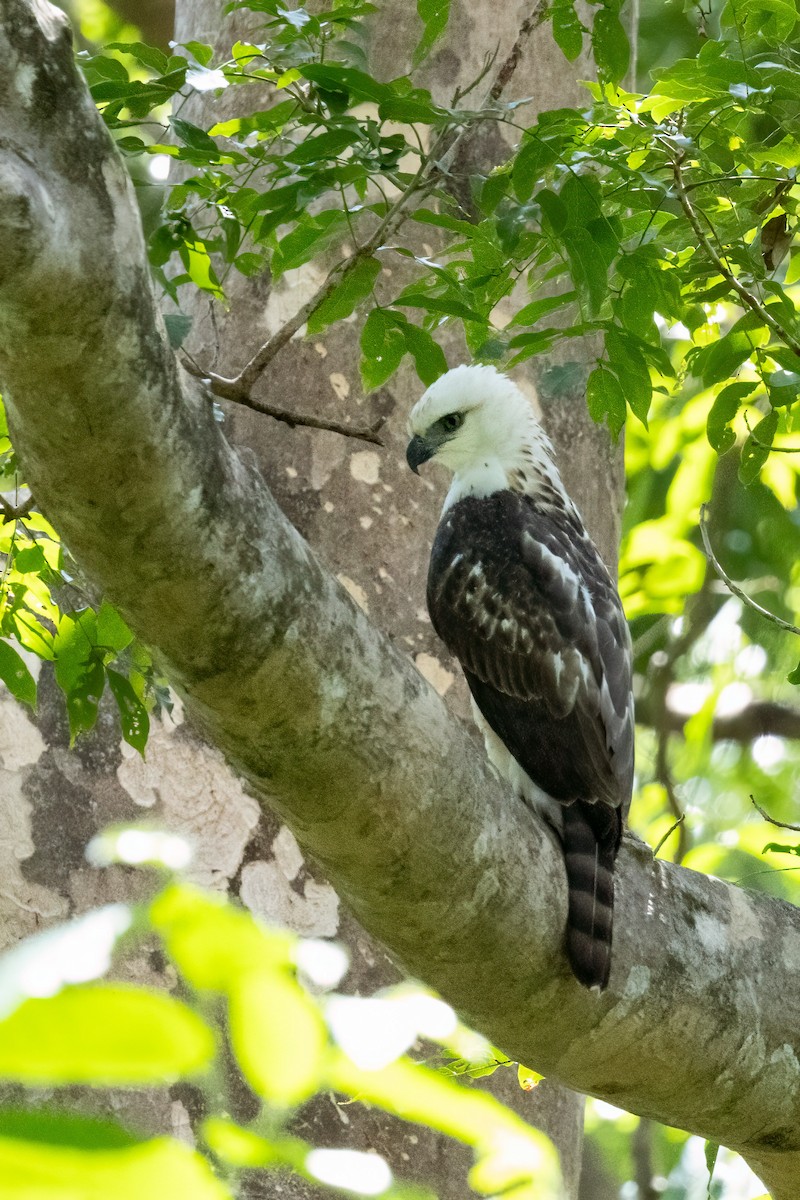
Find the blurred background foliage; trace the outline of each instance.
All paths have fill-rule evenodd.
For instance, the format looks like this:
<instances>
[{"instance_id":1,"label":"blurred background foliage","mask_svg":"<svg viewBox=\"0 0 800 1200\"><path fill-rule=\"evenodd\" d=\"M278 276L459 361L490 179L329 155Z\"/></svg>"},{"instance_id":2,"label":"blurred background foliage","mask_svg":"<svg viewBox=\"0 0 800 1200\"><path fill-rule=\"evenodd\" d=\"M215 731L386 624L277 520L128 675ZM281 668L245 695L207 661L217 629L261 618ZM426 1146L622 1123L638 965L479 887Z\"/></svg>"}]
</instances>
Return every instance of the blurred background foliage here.
<instances>
[{"instance_id":1,"label":"blurred background foliage","mask_svg":"<svg viewBox=\"0 0 800 1200\"><path fill-rule=\"evenodd\" d=\"M448 238L437 265L419 260L420 278L401 296L373 296L375 258L369 250L317 318L319 328L366 305L362 371L366 391L386 380L407 352L426 383L444 367L434 334L443 321L462 322L469 354L507 367L574 337L597 336L603 343L587 389L592 415L625 434L628 493L620 558L620 587L634 638L638 732L633 828L665 857L799 904L798 832L769 823L797 824L800 765L800 644L794 632L800 610L798 293L800 250L796 242L800 42L794 0L641 0L632 70L615 3L604 3L591 33L600 76L582 110L561 110L529 124L522 109L504 113L521 131L517 154L475 185L467 212L441 179L431 179L420 218ZM284 19L267 72L252 47L239 47L225 64L213 63L209 46L170 47L171 5L78 0L67 6L79 30L87 76L138 182L155 274L172 299L193 283L223 300L225 271L289 270L328 248L344 225L387 217L372 187L411 188L402 155L416 155L415 170L431 162L409 131L415 123L446 139L476 116L439 109L422 90L369 81L353 32L339 64L329 45L325 71L311 35ZM111 606L91 603L55 534L28 495L3 428L3 604L0 676L24 703L36 701L25 651L54 660L75 736L91 726L104 686L117 700L124 737L143 751L149 711L169 698L164 684ZM761 1187L734 1156L719 1152L710 1184L706 1155L699 1141L590 1101L584 1199L751 1200ZM210 88L255 80L259 70L287 93L284 105L223 126L200 130L176 116L187 86ZM286 162L281 137L317 136L321 110L334 136L322 167L309 155ZM568 0L553 5L555 38L572 59L586 36ZM265 200L250 179L273 165L281 201ZM498 321L497 309L524 284L535 298ZM359 125L349 110L370 98L381 110L381 121ZM166 183L170 157L195 172L175 188ZM709 560L700 523L704 504L708 544L744 600ZM305 110L296 82L313 91L319 110ZM426 52L436 33L421 4ZM756 610L748 599L781 619L783 627ZM180 343L180 314L173 314L172 335ZM130 47L98 55L111 42ZM270 18L276 6L253 3Z\"/></svg>"}]
</instances>

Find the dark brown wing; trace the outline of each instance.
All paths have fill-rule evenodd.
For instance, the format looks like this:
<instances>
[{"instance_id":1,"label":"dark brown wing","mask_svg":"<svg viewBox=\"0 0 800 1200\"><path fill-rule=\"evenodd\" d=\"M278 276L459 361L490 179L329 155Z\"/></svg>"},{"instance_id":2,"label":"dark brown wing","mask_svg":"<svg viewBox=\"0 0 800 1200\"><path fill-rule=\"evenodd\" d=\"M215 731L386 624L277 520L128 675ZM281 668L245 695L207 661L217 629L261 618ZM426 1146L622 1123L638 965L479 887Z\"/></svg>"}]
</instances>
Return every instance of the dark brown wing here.
<instances>
[{"instance_id":1,"label":"dark brown wing","mask_svg":"<svg viewBox=\"0 0 800 1200\"><path fill-rule=\"evenodd\" d=\"M475 699L486 720L534 782L555 799L597 801L626 809L632 784L633 725L629 634L617 592L598 554L572 510L539 510L532 498L506 490L486 498L467 498L455 504L443 517L433 546L428 583L428 606L436 632L462 664Z\"/></svg>"}]
</instances>

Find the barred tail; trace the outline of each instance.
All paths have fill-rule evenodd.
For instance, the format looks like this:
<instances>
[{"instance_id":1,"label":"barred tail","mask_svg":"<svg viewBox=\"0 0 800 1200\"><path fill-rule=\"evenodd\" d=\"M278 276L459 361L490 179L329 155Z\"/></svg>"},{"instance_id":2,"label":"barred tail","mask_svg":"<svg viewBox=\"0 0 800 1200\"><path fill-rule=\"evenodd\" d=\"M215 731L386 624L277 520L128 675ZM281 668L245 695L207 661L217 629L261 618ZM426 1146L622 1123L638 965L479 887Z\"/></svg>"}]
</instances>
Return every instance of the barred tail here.
<instances>
[{"instance_id":1,"label":"barred tail","mask_svg":"<svg viewBox=\"0 0 800 1200\"><path fill-rule=\"evenodd\" d=\"M585 987L604 989L608 982L611 957L614 887L613 870L620 838L621 822L619 810L602 803L576 801L563 809L564 826L563 841L568 887L568 908L566 942L567 953L572 970L578 981Z\"/></svg>"}]
</instances>

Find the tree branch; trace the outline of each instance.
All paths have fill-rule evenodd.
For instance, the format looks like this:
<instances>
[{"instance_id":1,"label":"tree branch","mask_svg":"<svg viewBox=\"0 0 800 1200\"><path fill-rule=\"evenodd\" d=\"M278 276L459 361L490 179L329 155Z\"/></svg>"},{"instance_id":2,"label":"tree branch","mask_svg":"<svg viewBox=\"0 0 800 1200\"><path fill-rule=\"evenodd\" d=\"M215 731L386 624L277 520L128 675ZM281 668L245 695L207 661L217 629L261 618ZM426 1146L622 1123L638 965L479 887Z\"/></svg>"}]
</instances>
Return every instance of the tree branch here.
<instances>
[{"instance_id":1,"label":"tree branch","mask_svg":"<svg viewBox=\"0 0 800 1200\"><path fill-rule=\"evenodd\" d=\"M675 147L666 139L661 139L675 155L673 159L673 175L677 196L687 218L702 248L721 276L737 294L744 304L758 315L763 322L792 352L800 357L800 341L782 326L759 300L734 274L712 244L705 231L689 196L682 174L683 154L675 154Z\"/></svg>"},{"instance_id":2,"label":"tree branch","mask_svg":"<svg viewBox=\"0 0 800 1200\"><path fill-rule=\"evenodd\" d=\"M719 562L711 545L707 527L706 515L707 507L704 503L700 508L699 525L706 555L719 576L731 592L740 599L749 607L779 627L800 637L800 628L774 614L754 600L729 577Z\"/></svg>"},{"instance_id":3,"label":"tree branch","mask_svg":"<svg viewBox=\"0 0 800 1200\"><path fill-rule=\"evenodd\" d=\"M33 496L29 496L26 500L17 505L13 505L1 495L0 498L0 523L4 523L26 517L33 511L36 506L36 502Z\"/></svg>"},{"instance_id":4,"label":"tree branch","mask_svg":"<svg viewBox=\"0 0 800 1200\"><path fill-rule=\"evenodd\" d=\"M790 739L800 739L800 709L787 704L764 700L753 700L734 712L714 715L711 728L711 737L713 741L729 740L744 743L749 743L760 737L769 735ZM682 734L686 724L693 714L682 711L668 704L663 709L646 698L637 698L636 715L637 723L671 734Z\"/></svg>"},{"instance_id":5,"label":"tree branch","mask_svg":"<svg viewBox=\"0 0 800 1200\"><path fill-rule=\"evenodd\" d=\"M733 1147L745 1156L777 1200L795 1200L800 1169L800 1065L792 1041L800 1024L800 921L792 906L654 859L647 846L627 838L619 859L614 956L610 988L600 998L575 984L563 953L566 889L561 852L544 823L502 789L471 739L404 655L376 630L285 518L254 467L231 450L197 383L178 369L156 307L132 187L71 62L71 42L60 14L40 0L0 0L0 103L5 115L0 157L0 235L14 262L0 261L0 372L14 442L37 498L91 578L112 598L160 659L195 721L245 776L255 794L281 814L357 916L408 970L429 982L508 1054L570 1087ZM44 102L53 95L69 120L54 121Z\"/></svg>"},{"instance_id":6,"label":"tree branch","mask_svg":"<svg viewBox=\"0 0 800 1200\"><path fill-rule=\"evenodd\" d=\"M183 363L186 370L192 375L208 385L213 394L221 398L226 398L261 414L266 415L293 428L300 426L333 432L344 436L382 446L384 442L378 433L385 423L386 417L379 417L372 426L352 426L344 422L325 418L312 414L302 414L275 406L265 401L255 399L250 393L242 394L236 389L232 389L226 394L225 381L216 376L217 385L212 389L210 380L201 367L184 354Z\"/></svg>"}]
</instances>

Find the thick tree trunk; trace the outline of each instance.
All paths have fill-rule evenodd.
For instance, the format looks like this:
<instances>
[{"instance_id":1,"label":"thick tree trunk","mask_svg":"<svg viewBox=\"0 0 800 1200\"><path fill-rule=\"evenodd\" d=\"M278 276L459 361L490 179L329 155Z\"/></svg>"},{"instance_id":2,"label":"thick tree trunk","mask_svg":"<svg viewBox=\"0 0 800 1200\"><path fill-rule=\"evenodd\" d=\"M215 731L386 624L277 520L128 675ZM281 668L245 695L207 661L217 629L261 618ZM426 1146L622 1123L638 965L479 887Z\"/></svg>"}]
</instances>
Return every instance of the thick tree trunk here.
<instances>
[{"instance_id":1,"label":"thick tree trunk","mask_svg":"<svg viewBox=\"0 0 800 1200\"><path fill-rule=\"evenodd\" d=\"M1 0L0 52L8 73L0 82L6 139L0 152L0 234L13 251L0 266L0 373L13 434L34 492L91 578L115 600L144 639L156 647L192 715L247 779L252 792L279 812L364 925L411 971L429 982L510 1055L572 1087L729 1145L745 1155L779 1200L793 1200L800 1166L800 1068L796 1053L800 924L792 907L660 862L638 843L626 842L621 855L614 962L610 987L602 998L583 992L569 975L562 948L566 894L561 856L548 831L502 792L473 743L403 654L387 641L284 517L255 468L232 451L198 387L175 367L151 293L128 180L69 64L70 46L52 9L18 0ZM71 120L55 125L50 97Z\"/></svg>"}]
</instances>

